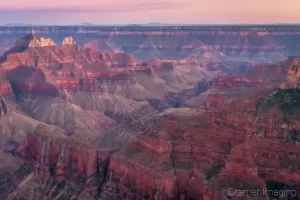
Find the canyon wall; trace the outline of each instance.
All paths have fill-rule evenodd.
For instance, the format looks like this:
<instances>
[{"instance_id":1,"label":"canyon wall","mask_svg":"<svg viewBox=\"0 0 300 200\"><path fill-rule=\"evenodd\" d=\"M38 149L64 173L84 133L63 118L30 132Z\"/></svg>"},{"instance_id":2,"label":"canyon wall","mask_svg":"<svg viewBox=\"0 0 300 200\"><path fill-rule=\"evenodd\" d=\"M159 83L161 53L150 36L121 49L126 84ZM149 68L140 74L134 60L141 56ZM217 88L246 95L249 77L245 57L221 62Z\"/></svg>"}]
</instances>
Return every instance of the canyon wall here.
<instances>
[{"instance_id":1,"label":"canyon wall","mask_svg":"<svg viewBox=\"0 0 300 200\"><path fill-rule=\"evenodd\" d=\"M39 177L43 180L55 180L54 185L63 182L70 182L74 188L78 188L79 199L91 199L95 195L103 199L117 198L124 199L172 199L185 200L196 199L217 200L227 197L238 199L238 195L230 195L229 189L244 190L257 189L255 190L272 189L268 182L273 181L284 185L294 191L299 185L300 176L298 168L300 161L299 148L294 138L290 137L293 131L299 132L299 126L295 124L291 126L284 121L284 115L277 110L257 113L253 112L256 108L255 104L262 96L257 96L239 103L229 105L222 111L210 112L192 118L181 119L173 116L165 115L141 122L127 124L134 136L117 150L112 151L98 147L93 143L86 144L82 141L68 140L60 140L60 142L49 142L48 135L42 138L38 135L29 136L24 144L16 150L16 154L36 167L35 177ZM48 185L51 189L49 195L54 199L60 195L67 198L66 192L62 192L56 187ZM255 198L269 199L268 194L261 194ZM239 197L245 199L250 198L247 194ZM277 122L271 121L275 114ZM18 194L22 195L22 190L18 190ZM286 135L281 134L288 130ZM289 120L293 120L289 115Z\"/></svg>"},{"instance_id":2,"label":"canyon wall","mask_svg":"<svg viewBox=\"0 0 300 200\"><path fill-rule=\"evenodd\" d=\"M285 81L282 85L281 87L284 88L296 88L300 86L300 59L298 58L294 58L292 62L289 70Z\"/></svg>"},{"instance_id":3,"label":"canyon wall","mask_svg":"<svg viewBox=\"0 0 300 200\"><path fill-rule=\"evenodd\" d=\"M38 38L30 34L5 54L1 63L0 80L2 96L0 100L1 109L0 124L3 131L0 138L4 145L4 152L23 162L25 166L32 166L11 185L6 199L69 199L90 200L94 199L163 200L269 199L268 194L257 197L247 195L239 197L228 193L230 188L242 190L273 188L270 182L283 188L299 189L300 181L299 167L300 163L299 144L299 112L298 65L299 58L290 58L279 64L261 64L247 70L243 76L226 76L220 75L211 81L205 70L199 64L197 57L180 60L167 60L155 59L148 63L142 63L125 53L104 53L88 48L77 46L72 38L66 38L61 47L53 46L49 39ZM197 112L186 116L164 113L156 114L169 107L180 107L182 102L202 92L210 92L203 101L207 112ZM165 32L159 31L143 35L143 32L126 30L119 32L115 31L115 36L164 36ZM285 87L261 92L261 88L273 81L277 84L287 74ZM246 98L233 103L225 97L227 91L233 91ZM234 29L220 31L211 29L204 34L229 35L235 33ZM4 96L10 89L22 98L11 99ZM152 49L153 42L148 38L141 48ZM242 28L235 35L252 38L253 34L239 32ZM263 30L252 30L246 29L264 37ZM175 29L171 36L182 36L182 32ZM84 29L76 29L75 34L85 33ZM189 33L199 34L199 30L190 29ZM174 48L172 43L160 48ZM260 93L254 96L251 89ZM52 33L56 30L44 28ZM95 28L96 33L100 35L99 30ZM177 27L169 27L170 31ZM276 78L270 80L273 74ZM221 69L223 64L216 68Z\"/></svg>"},{"instance_id":4,"label":"canyon wall","mask_svg":"<svg viewBox=\"0 0 300 200\"><path fill-rule=\"evenodd\" d=\"M163 59L173 59L184 58L188 56L203 60L225 60L230 60L230 57L249 58L261 62L283 61L287 56L299 55L300 41L299 42L300 28L297 26L281 26L240 26L232 27L224 26L164 27L0 27L1 40L0 41L2 53L12 47L15 40L28 32L32 32L40 36L47 38L52 38L56 44L61 44L65 37L72 36L80 46L96 47L98 50L130 53L140 60L149 60L155 57Z\"/></svg>"}]
</instances>

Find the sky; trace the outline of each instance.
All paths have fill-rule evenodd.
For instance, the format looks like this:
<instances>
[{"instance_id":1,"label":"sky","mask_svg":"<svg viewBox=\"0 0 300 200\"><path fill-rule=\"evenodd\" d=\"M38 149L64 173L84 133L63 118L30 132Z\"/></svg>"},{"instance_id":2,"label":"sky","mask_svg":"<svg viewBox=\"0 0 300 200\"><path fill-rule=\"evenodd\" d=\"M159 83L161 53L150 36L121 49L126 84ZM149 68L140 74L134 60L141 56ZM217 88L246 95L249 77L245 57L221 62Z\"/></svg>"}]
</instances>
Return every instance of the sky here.
<instances>
[{"instance_id":1,"label":"sky","mask_svg":"<svg viewBox=\"0 0 300 200\"><path fill-rule=\"evenodd\" d=\"M6 0L0 3L0 24L17 23L21 23L43 25L72 25L78 23L86 22L96 24L136 24L153 22L172 23L195 24L256 24L279 23L300 23L300 0Z\"/></svg>"}]
</instances>

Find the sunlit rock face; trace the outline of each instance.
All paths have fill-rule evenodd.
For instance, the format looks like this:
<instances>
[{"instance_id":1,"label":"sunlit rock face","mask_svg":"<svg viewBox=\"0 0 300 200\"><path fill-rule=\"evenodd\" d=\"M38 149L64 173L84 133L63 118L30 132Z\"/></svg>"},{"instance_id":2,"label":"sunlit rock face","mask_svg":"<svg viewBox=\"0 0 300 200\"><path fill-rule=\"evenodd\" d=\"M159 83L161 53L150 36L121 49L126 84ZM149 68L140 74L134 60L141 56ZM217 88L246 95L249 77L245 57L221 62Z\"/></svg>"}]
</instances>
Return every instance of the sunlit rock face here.
<instances>
[{"instance_id":1,"label":"sunlit rock face","mask_svg":"<svg viewBox=\"0 0 300 200\"><path fill-rule=\"evenodd\" d=\"M289 70L285 81L282 85L281 88L298 88L300 85L300 58L294 58L292 62Z\"/></svg>"},{"instance_id":2,"label":"sunlit rock face","mask_svg":"<svg viewBox=\"0 0 300 200\"><path fill-rule=\"evenodd\" d=\"M75 40L74 41L72 37L68 37L64 38L64 39L62 43L62 46L69 46L76 45L77 44Z\"/></svg>"},{"instance_id":3,"label":"sunlit rock face","mask_svg":"<svg viewBox=\"0 0 300 200\"><path fill-rule=\"evenodd\" d=\"M0 59L2 62L0 65L7 69L11 69L15 67L20 65L35 66L45 66L57 68L58 65L77 65L78 70L80 71L80 65L90 64L97 66L98 64L102 64L106 67L132 67L136 66L140 63L130 55L125 53L120 53L98 52L97 50L88 48L80 48L72 38L68 37L64 39L62 47L57 47L54 42L50 39L46 39L34 36L33 34L29 34L24 37L19 39L10 50L6 51Z\"/></svg>"},{"instance_id":4,"label":"sunlit rock face","mask_svg":"<svg viewBox=\"0 0 300 200\"><path fill-rule=\"evenodd\" d=\"M17 40L15 44L16 47L23 47L28 48L41 47L56 46L56 44L49 38L37 37L30 33L24 37Z\"/></svg>"}]
</instances>

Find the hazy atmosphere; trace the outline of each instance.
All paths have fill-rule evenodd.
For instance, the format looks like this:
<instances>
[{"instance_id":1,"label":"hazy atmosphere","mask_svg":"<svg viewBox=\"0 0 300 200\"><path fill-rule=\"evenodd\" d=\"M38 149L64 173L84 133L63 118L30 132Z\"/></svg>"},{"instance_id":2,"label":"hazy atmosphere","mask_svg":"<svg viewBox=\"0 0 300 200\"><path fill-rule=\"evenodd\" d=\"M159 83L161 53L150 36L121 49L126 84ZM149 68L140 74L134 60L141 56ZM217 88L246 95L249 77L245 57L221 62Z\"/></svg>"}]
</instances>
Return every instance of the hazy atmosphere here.
<instances>
[{"instance_id":1,"label":"hazy atmosphere","mask_svg":"<svg viewBox=\"0 0 300 200\"><path fill-rule=\"evenodd\" d=\"M19 23L53 25L51 24L63 25L74 24L83 22L87 22L95 24L133 24L154 22L171 23L196 24L203 24L212 23L219 24L242 23L254 24L275 23L298 23L300 20L300 13L298 9L300 6L299 0L290 0L286 1L280 0L254 0L250 1L228 0L139 0L113 0L109 1L99 0L89 0L88 4L83 0L67 0L63 1L59 0L15 0L1 2L0 7L0 24Z\"/></svg>"},{"instance_id":2,"label":"hazy atmosphere","mask_svg":"<svg viewBox=\"0 0 300 200\"><path fill-rule=\"evenodd\" d=\"M0 200L300 200L300 8L300 0L47 0L0 0Z\"/></svg>"}]
</instances>

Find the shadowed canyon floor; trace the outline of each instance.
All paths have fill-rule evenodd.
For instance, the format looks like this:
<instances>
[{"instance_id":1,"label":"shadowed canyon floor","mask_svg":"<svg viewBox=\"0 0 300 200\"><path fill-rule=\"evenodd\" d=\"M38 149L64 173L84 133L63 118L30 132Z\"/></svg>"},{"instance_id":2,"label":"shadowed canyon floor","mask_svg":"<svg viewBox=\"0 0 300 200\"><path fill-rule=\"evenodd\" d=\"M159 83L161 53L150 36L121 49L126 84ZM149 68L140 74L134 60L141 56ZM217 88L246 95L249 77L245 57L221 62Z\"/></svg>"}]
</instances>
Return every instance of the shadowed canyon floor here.
<instances>
[{"instance_id":1,"label":"shadowed canyon floor","mask_svg":"<svg viewBox=\"0 0 300 200\"><path fill-rule=\"evenodd\" d=\"M298 27L279 27L267 27L268 32L252 27L240 27L235 29L198 27L180 27L181 31L168 26L160 31L155 28L121 28L114 30L107 28L33 28L35 33L26 34L30 28L0 28L0 41L3 54L0 58L0 128L1 132L0 199L7 200L160 200L236 200L299 199L300 179L300 117L300 69L299 45L297 41ZM286 194L263 193L263 189L271 191L286 191ZM261 191L258 195L248 194L253 190ZM242 194L237 191L249 191ZM89 37L82 33L90 33ZM288 35L293 42L287 40Z\"/></svg>"}]
</instances>

